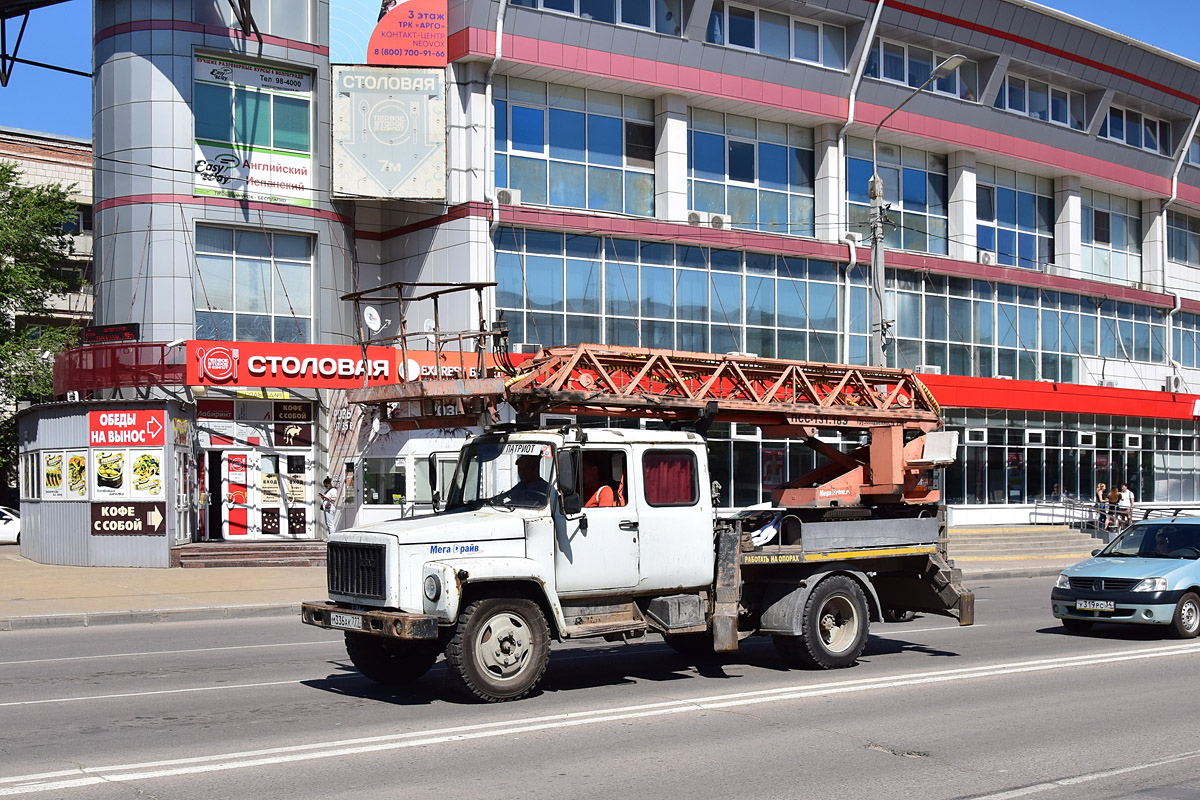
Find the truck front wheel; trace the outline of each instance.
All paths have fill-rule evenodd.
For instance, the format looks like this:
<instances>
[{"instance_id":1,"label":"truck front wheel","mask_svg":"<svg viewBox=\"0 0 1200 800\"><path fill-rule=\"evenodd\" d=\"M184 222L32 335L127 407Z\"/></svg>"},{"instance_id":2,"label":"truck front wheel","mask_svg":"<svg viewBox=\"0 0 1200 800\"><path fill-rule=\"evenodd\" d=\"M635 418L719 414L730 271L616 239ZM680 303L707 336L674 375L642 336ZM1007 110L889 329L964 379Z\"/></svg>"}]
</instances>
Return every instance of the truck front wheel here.
<instances>
[{"instance_id":1,"label":"truck front wheel","mask_svg":"<svg viewBox=\"0 0 1200 800\"><path fill-rule=\"evenodd\" d=\"M347 632L345 636L346 650L351 661L364 677L381 684L394 685L409 683L424 675L434 663L439 653L436 641L409 641L391 640L366 634Z\"/></svg>"},{"instance_id":2,"label":"truck front wheel","mask_svg":"<svg viewBox=\"0 0 1200 800\"><path fill-rule=\"evenodd\" d=\"M843 668L854 664L865 648L869 625L867 602L861 586L853 579L843 575L834 575L820 582L809 596L805 606L800 636L774 635L774 642L778 652L789 665L825 669Z\"/></svg>"},{"instance_id":3,"label":"truck front wheel","mask_svg":"<svg viewBox=\"0 0 1200 800\"><path fill-rule=\"evenodd\" d=\"M446 658L452 674L460 686L469 696L489 702L501 702L519 699L533 690L543 675L549 659L549 628L540 607L532 600L515 598L490 598L474 601L461 612L453 635L446 648Z\"/></svg>"}]
</instances>

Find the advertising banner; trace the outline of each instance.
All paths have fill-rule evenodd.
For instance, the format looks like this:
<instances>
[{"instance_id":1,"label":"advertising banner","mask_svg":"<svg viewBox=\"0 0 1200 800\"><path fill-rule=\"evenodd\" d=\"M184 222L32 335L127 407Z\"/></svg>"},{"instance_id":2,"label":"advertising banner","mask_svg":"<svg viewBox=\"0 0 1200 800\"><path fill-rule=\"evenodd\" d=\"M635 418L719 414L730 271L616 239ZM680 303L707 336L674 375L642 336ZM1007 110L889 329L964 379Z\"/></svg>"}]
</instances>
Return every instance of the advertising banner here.
<instances>
[{"instance_id":1,"label":"advertising banner","mask_svg":"<svg viewBox=\"0 0 1200 800\"><path fill-rule=\"evenodd\" d=\"M113 411L89 411L89 444L93 447L107 447L115 445L125 445L160 446L164 444L165 414L163 410L143 409Z\"/></svg>"},{"instance_id":2,"label":"advertising banner","mask_svg":"<svg viewBox=\"0 0 1200 800\"><path fill-rule=\"evenodd\" d=\"M66 499L64 453L60 451L43 451L41 455L42 459L42 475L43 485L41 489L41 500L61 500Z\"/></svg>"},{"instance_id":3,"label":"advertising banner","mask_svg":"<svg viewBox=\"0 0 1200 800\"><path fill-rule=\"evenodd\" d=\"M92 503L90 507L91 513L91 535L136 535L165 536L166 503Z\"/></svg>"},{"instance_id":4,"label":"advertising banner","mask_svg":"<svg viewBox=\"0 0 1200 800\"><path fill-rule=\"evenodd\" d=\"M333 117L333 170L334 194L346 196L403 199L444 200L446 195L446 126L444 70L335 66L333 70L334 88Z\"/></svg>"},{"instance_id":5,"label":"advertising banner","mask_svg":"<svg viewBox=\"0 0 1200 800\"><path fill-rule=\"evenodd\" d=\"M93 499L114 499L128 497L127 450L121 449L96 448L91 451L94 480Z\"/></svg>"},{"instance_id":6,"label":"advertising banner","mask_svg":"<svg viewBox=\"0 0 1200 800\"><path fill-rule=\"evenodd\" d=\"M65 454L67 465L66 478L67 482L66 499L73 500L88 499L88 451L84 450L70 451Z\"/></svg>"},{"instance_id":7,"label":"advertising banner","mask_svg":"<svg viewBox=\"0 0 1200 800\"><path fill-rule=\"evenodd\" d=\"M441 67L447 65L447 0L339 0L330 6L330 62L336 64L354 64Z\"/></svg>"}]
</instances>

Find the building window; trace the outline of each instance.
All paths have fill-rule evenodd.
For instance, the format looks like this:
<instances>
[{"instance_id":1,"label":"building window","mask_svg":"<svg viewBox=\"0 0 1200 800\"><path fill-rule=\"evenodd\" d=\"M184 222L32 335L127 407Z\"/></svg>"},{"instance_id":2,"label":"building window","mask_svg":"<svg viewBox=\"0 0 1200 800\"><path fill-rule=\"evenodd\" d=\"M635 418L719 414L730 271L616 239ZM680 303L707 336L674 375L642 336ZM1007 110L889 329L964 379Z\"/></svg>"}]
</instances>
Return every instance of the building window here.
<instances>
[{"instance_id":1,"label":"building window","mask_svg":"<svg viewBox=\"0 0 1200 800\"><path fill-rule=\"evenodd\" d=\"M62 224L62 230L67 233L74 235L89 234L93 233L93 209L91 205L78 205L75 214L67 221Z\"/></svg>"},{"instance_id":2,"label":"building window","mask_svg":"<svg viewBox=\"0 0 1200 800\"><path fill-rule=\"evenodd\" d=\"M1098 356L1140 363L1162 364L1165 360L1165 312L1146 306L1108 301L1098 302L1075 294L900 270L887 270L886 318L895 320L895 339L888 351L889 364L907 369L933 365L946 374L1071 382L1095 383L1102 377L1089 371L1087 364Z\"/></svg>"},{"instance_id":3,"label":"building window","mask_svg":"<svg viewBox=\"0 0 1200 800\"><path fill-rule=\"evenodd\" d=\"M312 74L198 54L194 57L195 79L193 84L194 144L194 194L312 206Z\"/></svg>"},{"instance_id":4,"label":"building window","mask_svg":"<svg viewBox=\"0 0 1200 800\"><path fill-rule=\"evenodd\" d=\"M1054 201L1052 180L980 164L977 169L977 243L980 250L995 253L997 264L1039 270L1054 261Z\"/></svg>"},{"instance_id":5,"label":"building window","mask_svg":"<svg viewBox=\"0 0 1200 800\"><path fill-rule=\"evenodd\" d=\"M540 0L540 6L543 10L569 14L587 20L634 27L674 36L681 36L681 0ZM535 8L539 8L539 0L514 0L514 5Z\"/></svg>"},{"instance_id":6,"label":"building window","mask_svg":"<svg viewBox=\"0 0 1200 800\"><path fill-rule=\"evenodd\" d=\"M1112 106L1106 118L1102 121L1099 136L1134 147L1163 155L1171 155L1171 127L1169 122L1158 120L1129 109Z\"/></svg>"},{"instance_id":7,"label":"building window","mask_svg":"<svg viewBox=\"0 0 1200 800\"><path fill-rule=\"evenodd\" d=\"M994 104L996 108L1013 112L1081 131L1086 129L1086 106L1084 93L1050 85L1046 82L1008 75L1001 85Z\"/></svg>"},{"instance_id":8,"label":"building window","mask_svg":"<svg viewBox=\"0 0 1200 800\"><path fill-rule=\"evenodd\" d=\"M885 247L945 255L948 251L948 183L946 157L942 155L880 142L877 149L879 174L884 183L885 202L892 205L887 215L892 224L885 226ZM871 141L847 137L847 208L849 228L869 240L870 233L870 202L868 188L873 174Z\"/></svg>"},{"instance_id":9,"label":"building window","mask_svg":"<svg viewBox=\"0 0 1200 800\"><path fill-rule=\"evenodd\" d=\"M1142 275L1141 255L1142 231L1140 202L1087 189L1081 191L1082 215L1082 271L1086 275L1119 283L1135 284L1141 281Z\"/></svg>"},{"instance_id":10,"label":"building window","mask_svg":"<svg viewBox=\"0 0 1200 800\"><path fill-rule=\"evenodd\" d=\"M402 458L363 458L363 505L404 505L406 501L406 468Z\"/></svg>"},{"instance_id":11,"label":"building window","mask_svg":"<svg viewBox=\"0 0 1200 800\"><path fill-rule=\"evenodd\" d=\"M867 55L866 76L904 84L915 88L929 79L935 68L950 56L927 49L876 39ZM951 74L933 82L925 91L952 96L975 103L979 95L978 78L978 65L972 61L966 61Z\"/></svg>"},{"instance_id":12,"label":"building window","mask_svg":"<svg viewBox=\"0 0 1200 800\"><path fill-rule=\"evenodd\" d=\"M496 236L496 302L509 326L513 343L528 348L590 342L703 352L751 352L764 357L839 362L866 363L869 332L865 270L859 266L850 276L849 320L846 316L844 273L832 262L662 242L638 241L501 227Z\"/></svg>"},{"instance_id":13,"label":"building window","mask_svg":"<svg viewBox=\"0 0 1200 800\"><path fill-rule=\"evenodd\" d=\"M765 55L823 65L831 69L844 70L846 66L846 32L844 27L811 21L765 10L726 4L720 0L713 3L706 34L708 43L756 51Z\"/></svg>"},{"instance_id":14,"label":"building window","mask_svg":"<svg viewBox=\"0 0 1200 800\"><path fill-rule=\"evenodd\" d=\"M806 236L814 236L814 198L815 176L812 130L696 108L689 108L688 155L689 181L689 208L701 213L725 215L733 228Z\"/></svg>"},{"instance_id":15,"label":"building window","mask_svg":"<svg viewBox=\"0 0 1200 800\"><path fill-rule=\"evenodd\" d=\"M254 21L262 33L296 41L314 42L311 32L312 5L311 0L253 0ZM225 0L197 0L193 3L195 19L198 23L232 29L239 29L240 25L233 13L231 4Z\"/></svg>"},{"instance_id":16,"label":"building window","mask_svg":"<svg viewBox=\"0 0 1200 800\"><path fill-rule=\"evenodd\" d=\"M195 307L196 338L203 339L271 342L308 343L312 342L312 242L309 236L198 226L196 230L196 268L193 284Z\"/></svg>"},{"instance_id":17,"label":"building window","mask_svg":"<svg viewBox=\"0 0 1200 800\"><path fill-rule=\"evenodd\" d=\"M1200 267L1200 219L1168 210L1168 258L1172 261L1194 267Z\"/></svg>"},{"instance_id":18,"label":"building window","mask_svg":"<svg viewBox=\"0 0 1200 800\"><path fill-rule=\"evenodd\" d=\"M654 215L654 179L655 140L653 100L514 78L497 78L495 86L496 138L496 185L520 190L523 203L579 208L647 216Z\"/></svg>"}]
</instances>

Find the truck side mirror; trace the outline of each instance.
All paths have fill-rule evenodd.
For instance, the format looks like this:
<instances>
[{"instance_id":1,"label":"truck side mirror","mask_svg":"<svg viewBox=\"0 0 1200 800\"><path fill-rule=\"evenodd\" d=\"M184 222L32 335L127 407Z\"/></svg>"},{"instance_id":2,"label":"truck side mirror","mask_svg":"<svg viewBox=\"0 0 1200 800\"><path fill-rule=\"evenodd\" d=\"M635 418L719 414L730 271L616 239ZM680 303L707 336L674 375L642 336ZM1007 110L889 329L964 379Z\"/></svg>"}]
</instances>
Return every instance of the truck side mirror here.
<instances>
[{"instance_id":1,"label":"truck side mirror","mask_svg":"<svg viewBox=\"0 0 1200 800\"><path fill-rule=\"evenodd\" d=\"M562 497L564 514L570 516L580 513L582 506L578 485L580 450L576 448L558 450L556 470L557 478L557 485Z\"/></svg>"},{"instance_id":2,"label":"truck side mirror","mask_svg":"<svg viewBox=\"0 0 1200 800\"><path fill-rule=\"evenodd\" d=\"M437 463L435 454L430 454L427 458L427 476L433 510L436 512L440 510L440 493L438 490L438 480Z\"/></svg>"}]
</instances>

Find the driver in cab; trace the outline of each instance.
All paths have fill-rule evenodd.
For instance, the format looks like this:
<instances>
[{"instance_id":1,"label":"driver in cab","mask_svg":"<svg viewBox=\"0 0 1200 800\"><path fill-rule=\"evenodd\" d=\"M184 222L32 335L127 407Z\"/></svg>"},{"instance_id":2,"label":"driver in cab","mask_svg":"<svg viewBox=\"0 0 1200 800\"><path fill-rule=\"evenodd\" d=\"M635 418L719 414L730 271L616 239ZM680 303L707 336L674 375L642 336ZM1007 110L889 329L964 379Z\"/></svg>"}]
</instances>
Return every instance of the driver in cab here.
<instances>
[{"instance_id":1,"label":"driver in cab","mask_svg":"<svg viewBox=\"0 0 1200 800\"><path fill-rule=\"evenodd\" d=\"M547 502L550 488L548 482L540 476L539 471L540 458L536 455L527 454L517 458L515 463L518 475L518 482L502 496L504 501L523 506L542 506Z\"/></svg>"}]
</instances>

